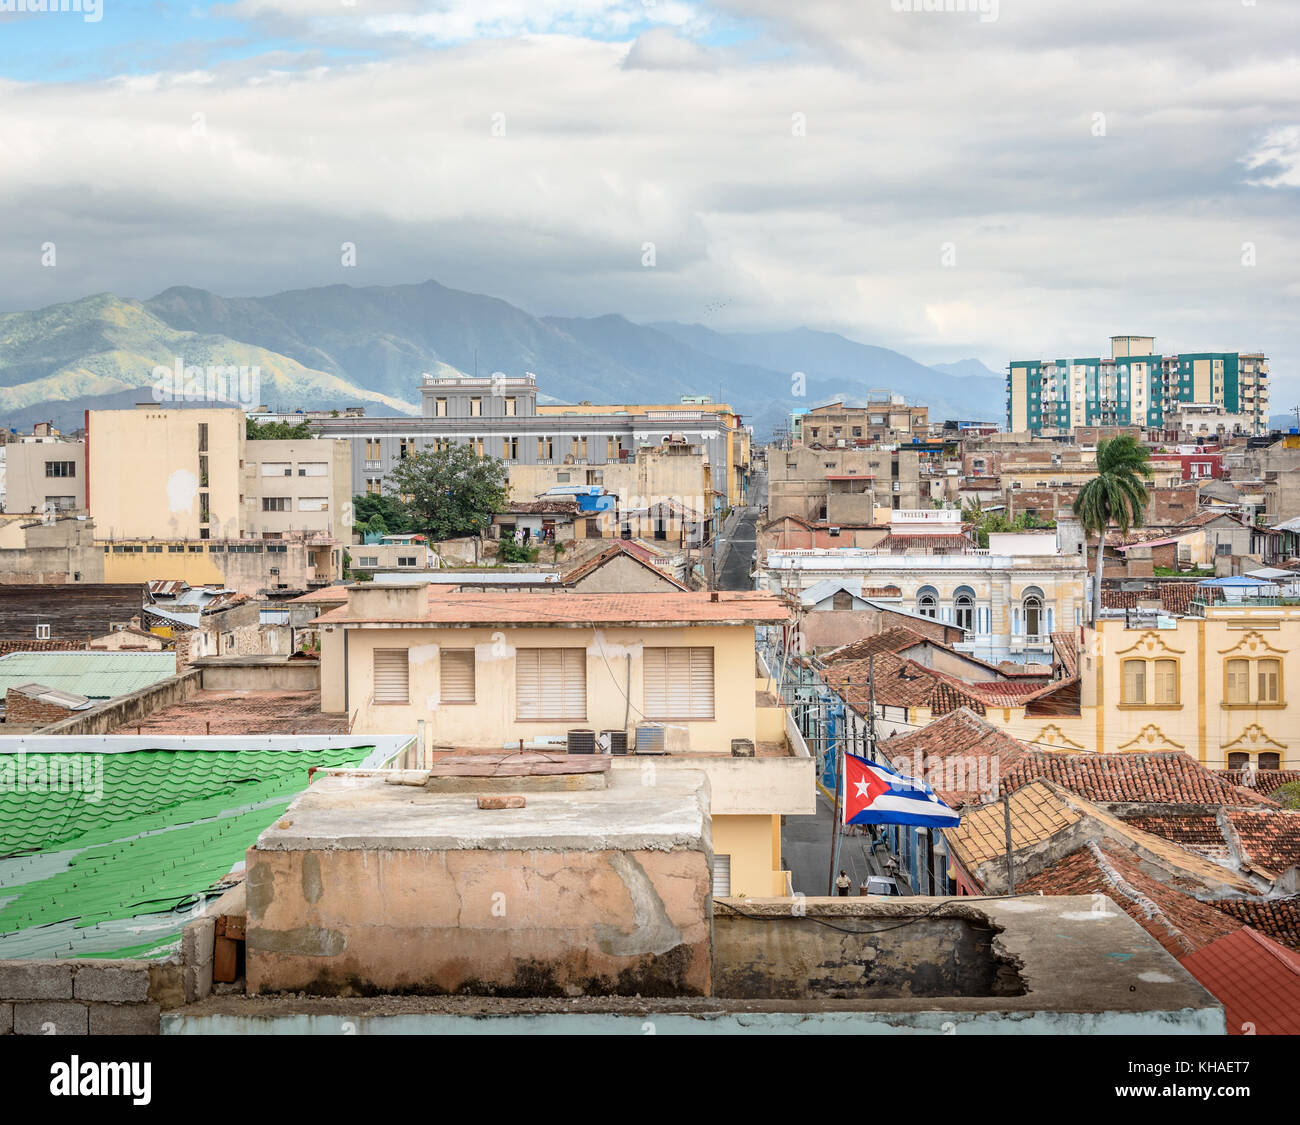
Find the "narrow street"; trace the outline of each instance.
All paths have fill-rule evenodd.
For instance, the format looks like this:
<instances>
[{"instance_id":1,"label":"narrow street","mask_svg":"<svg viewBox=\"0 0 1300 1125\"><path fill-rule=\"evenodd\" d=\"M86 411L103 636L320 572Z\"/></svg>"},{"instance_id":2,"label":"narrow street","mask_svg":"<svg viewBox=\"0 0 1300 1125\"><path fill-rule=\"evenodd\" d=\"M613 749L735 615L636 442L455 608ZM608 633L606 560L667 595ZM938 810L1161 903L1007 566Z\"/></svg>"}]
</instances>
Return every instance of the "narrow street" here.
<instances>
[{"instance_id":1,"label":"narrow street","mask_svg":"<svg viewBox=\"0 0 1300 1125\"><path fill-rule=\"evenodd\" d=\"M757 522L761 516L766 498L766 473L755 473L751 486L750 505L736 510L726 522L720 538L720 557L716 582L717 588L723 590L748 590L753 588L753 580L750 575L754 562Z\"/></svg>"}]
</instances>

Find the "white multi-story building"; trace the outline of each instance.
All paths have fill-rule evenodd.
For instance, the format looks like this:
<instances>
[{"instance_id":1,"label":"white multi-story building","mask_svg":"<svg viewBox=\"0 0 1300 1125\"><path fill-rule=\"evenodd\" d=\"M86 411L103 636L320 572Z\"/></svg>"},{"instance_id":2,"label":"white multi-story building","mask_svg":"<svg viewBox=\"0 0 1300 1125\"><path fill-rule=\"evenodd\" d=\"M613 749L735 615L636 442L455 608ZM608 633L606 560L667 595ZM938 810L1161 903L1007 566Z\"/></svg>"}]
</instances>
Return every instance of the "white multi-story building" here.
<instances>
[{"instance_id":1,"label":"white multi-story building","mask_svg":"<svg viewBox=\"0 0 1300 1125\"><path fill-rule=\"evenodd\" d=\"M960 511L925 510L894 512L890 535L874 548L771 550L759 569L758 586L765 590L798 592L826 579L860 579L864 588L898 587L899 595L871 599L966 629L966 638L955 647L987 661L1050 662L1052 632L1074 628L1085 620L1087 576L1083 531L1076 520L1062 520L1053 532L991 534L988 548L981 548L963 532Z\"/></svg>"}]
</instances>

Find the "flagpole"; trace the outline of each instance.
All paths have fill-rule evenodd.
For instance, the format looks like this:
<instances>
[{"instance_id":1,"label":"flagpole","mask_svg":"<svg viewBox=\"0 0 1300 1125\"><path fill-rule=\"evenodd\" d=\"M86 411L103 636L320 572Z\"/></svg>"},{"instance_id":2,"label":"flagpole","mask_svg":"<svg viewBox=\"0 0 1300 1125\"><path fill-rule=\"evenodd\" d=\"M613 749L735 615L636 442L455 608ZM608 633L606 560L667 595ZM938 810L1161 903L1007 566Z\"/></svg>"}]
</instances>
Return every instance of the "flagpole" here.
<instances>
[{"instance_id":1,"label":"flagpole","mask_svg":"<svg viewBox=\"0 0 1300 1125\"><path fill-rule=\"evenodd\" d=\"M835 754L836 773L836 787L833 813L828 882L828 895L835 896L836 861L838 856L842 799L841 795L845 784L844 773L844 761L837 745L842 739L830 737L827 749L828 754ZM827 707L827 731L833 730L833 703L828 700ZM845 694L847 698L851 698L851 678L846 676Z\"/></svg>"}]
</instances>

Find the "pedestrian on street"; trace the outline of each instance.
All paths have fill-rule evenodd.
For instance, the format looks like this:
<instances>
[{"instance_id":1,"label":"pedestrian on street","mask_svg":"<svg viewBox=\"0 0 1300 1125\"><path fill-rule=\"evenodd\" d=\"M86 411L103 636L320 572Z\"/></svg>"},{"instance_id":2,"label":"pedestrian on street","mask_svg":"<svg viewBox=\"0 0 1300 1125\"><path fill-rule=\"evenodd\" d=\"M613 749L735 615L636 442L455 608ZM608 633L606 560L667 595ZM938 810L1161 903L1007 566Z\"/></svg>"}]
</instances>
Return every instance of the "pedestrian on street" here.
<instances>
[{"instance_id":1,"label":"pedestrian on street","mask_svg":"<svg viewBox=\"0 0 1300 1125\"><path fill-rule=\"evenodd\" d=\"M848 896L851 888L851 881L845 870L841 869L838 876L835 881L838 896Z\"/></svg>"}]
</instances>

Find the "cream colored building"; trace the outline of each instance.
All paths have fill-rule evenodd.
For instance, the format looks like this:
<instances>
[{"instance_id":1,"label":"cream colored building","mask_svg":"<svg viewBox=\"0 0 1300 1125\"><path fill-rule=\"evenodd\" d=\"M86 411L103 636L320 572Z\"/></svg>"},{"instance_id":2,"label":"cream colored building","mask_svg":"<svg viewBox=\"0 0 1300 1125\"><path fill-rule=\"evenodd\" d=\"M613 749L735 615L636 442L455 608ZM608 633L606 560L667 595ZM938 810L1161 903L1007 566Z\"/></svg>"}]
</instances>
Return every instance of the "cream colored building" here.
<instances>
[{"instance_id":1,"label":"cream colored building","mask_svg":"<svg viewBox=\"0 0 1300 1125\"><path fill-rule=\"evenodd\" d=\"M1077 659L1078 679L1069 676L1045 696L1014 707L988 707L986 719L1040 749L1110 753L1182 751L1209 768L1300 769L1300 725L1292 708L1300 701L1300 604L1269 604L1268 599L1245 599L1234 603L1194 604L1188 617L1103 618L1095 629L1085 629ZM909 718L922 726L931 718L924 707Z\"/></svg>"},{"instance_id":2,"label":"cream colored building","mask_svg":"<svg viewBox=\"0 0 1300 1125\"><path fill-rule=\"evenodd\" d=\"M0 449L4 472L4 512L16 514L26 514L85 510L85 445L78 442L28 438L5 443Z\"/></svg>"},{"instance_id":3,"label":"cream colored building","mask_svg":"<svg viewBox=\"0 0 1300 1125\"><path fill-rule=\"evenodd\" d=\"M797 593L826 580L858 581L868 588L898 587L898 597L872 597L873 602L964 628L967 638L954 647L994 664L1005 659L1040 663L1051 659L1051 632L1075 627L1084 621L1087 583L1082 532L1076 520L1062 520L1055 532L991 534L988 549L981 549L963 535L960 511L922 509L894 512L890 535L873 548L821 548L769 551L760 566L759 588Z\"/></svg>"},{"instance_id":4,"label":"cream colored building","mask_svg":"<svg viewBox=\"0 0 1300 1125\"><path fill-rule=\"evenodd\" d=\"M342 545L350 539L350 446L344 439L247 440L244 414L239 408L180 409L148 404L132 410L89 411L86 447L89 505L104 550L107 581L132 581L163 577L183 579L194 586L216 581L240 588L292 589L341 577ZM248 540L283 541L283 548L248 544ZM284 559L252 560L236 556L284 554Z\"/></svg>"},{"instance_id":5,"label":"cream colored building","mask_svg":"<svg viewBox=\"0 0 1300 1125\"><path fill-rule=\"evenodd\" d=\"M434 593L428 585L388 586L365 584L347 588L348 603L317 618L322 644L322 709L348 714L353 733L414 732L422 721L432 749L443 753L564 747L568 730L627 731L633 752L661 745L664 754L635 753L615 767L639 770L651 785L657 769L703 769L712 781L713 851L726 860L731 894L769 895L788 892L788 875L780 864L780 817L815 812L813 761L756 665L755 628L790 619L779 598L751 593L689 593L607 594ZM734 757L737 744L753 749L754 757Z\"/></svg>"}]
</instances>

